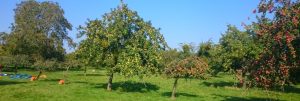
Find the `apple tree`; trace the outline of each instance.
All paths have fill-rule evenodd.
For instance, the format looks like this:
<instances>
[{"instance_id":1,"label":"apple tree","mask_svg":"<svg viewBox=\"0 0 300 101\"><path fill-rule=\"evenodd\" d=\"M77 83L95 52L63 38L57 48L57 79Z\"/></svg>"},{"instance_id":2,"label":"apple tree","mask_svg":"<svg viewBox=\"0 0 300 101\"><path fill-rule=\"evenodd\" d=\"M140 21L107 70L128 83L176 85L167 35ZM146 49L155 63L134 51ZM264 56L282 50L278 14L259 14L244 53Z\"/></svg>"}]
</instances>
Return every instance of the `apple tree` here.
<instances>
[{"instance_id":1,"label":"apple tree","mask_svg":"<svg viewBox=\"0 0 300 101\"><path fill-rule=\"evenodd\" d=\"M90 63L106 68L108 76L107 89L109 92L112 87L112 82L114 73L118 73L126 77L130 77L136 75L141 77L158 72L162 66L162 52L167 46L167 45L162 34L160 34L159 29L154 28L150 21L146 22L139 16L137 12L129 9L127 5L121 2L121 4L110 12L103 15L101 19L91 20L87 22L85 27L82 26L79 28L80 32L80 36L84 36L87 38L81 42L78 50L78 54L88 63Z\"/></svg>"}]
</instances>

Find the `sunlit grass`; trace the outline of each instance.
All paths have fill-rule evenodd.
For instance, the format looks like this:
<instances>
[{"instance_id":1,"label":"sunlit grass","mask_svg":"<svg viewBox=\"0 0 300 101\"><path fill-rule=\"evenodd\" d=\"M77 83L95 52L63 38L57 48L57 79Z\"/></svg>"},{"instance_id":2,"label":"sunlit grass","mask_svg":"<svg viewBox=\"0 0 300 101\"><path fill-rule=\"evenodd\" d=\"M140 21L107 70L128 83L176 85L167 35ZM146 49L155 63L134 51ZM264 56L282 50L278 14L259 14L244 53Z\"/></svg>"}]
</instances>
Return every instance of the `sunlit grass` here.
<instances>
[{"instance_id":1,"label":"sunlit grass","mask_svg":"<svg viewBox=\"0 0 300 101\"><path fill-rule=\"evenodd\" d=\"M110 92L105 90L107 77L104 71L100 70L93 72L89 69L88 74L85 78L82 71L70 71L68 74L68 84L63 85L59 85L58 81L63 78L63 72L46 72L47 78L32 82L28 79L24 79L12 80L6 76L2 77L0 81L0 101L75 101L144 101L142 100L151 101L166 101L171 100L170 98L173 81L173 79L169 79L161 76L153 77L147 77L142 80L135 78L127 78L117 75L114 78L113 83L113 91ZM213 77L207 80L202 80L194 79L190 80L180 79L177 91L177 96L176 100L181 101L216 101L220 100L231 101L237 101L241 100L245 101L254 100L252 101L263 100L261 101L270 100L279 100L296 101L300 99L300 85L298 85L286 92L272 91L267 92L259 88L244 89L235 87L235 81L233 76L223 74L217 77ZM33 75L37 75L37 72L22 71L19 73L25 73Z\"/></svg>"}]
</instances>

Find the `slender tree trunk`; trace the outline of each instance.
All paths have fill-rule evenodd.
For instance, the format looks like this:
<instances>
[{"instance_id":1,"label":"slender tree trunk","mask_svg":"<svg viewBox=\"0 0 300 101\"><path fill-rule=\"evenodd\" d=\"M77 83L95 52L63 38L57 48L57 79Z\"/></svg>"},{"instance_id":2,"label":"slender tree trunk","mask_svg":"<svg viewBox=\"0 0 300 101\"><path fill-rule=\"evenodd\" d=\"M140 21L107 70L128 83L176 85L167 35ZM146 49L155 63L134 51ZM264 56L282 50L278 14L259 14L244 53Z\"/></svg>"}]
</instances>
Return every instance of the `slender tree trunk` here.
<instances>
[{"instance_id":1,"label":"slender tree trunk","mask_svg":"<svg viewBox=\"0 0 300 101\"><path fill-rule=\"evenodd\" d=\"M15 64L15 74L17 74L18 70L17 66Z\"/></svg>"},{"instance_id":2,"label":"slender tree trunk","mask_svg":"<svg viewBox=\"0 0 300 101\"><path fill-rule=\"evenodd\" d=\"M248 84L249 79L248 78L250 74L249 72L248 74L248 70L244 75L243 73L243 78L244 80L243 85L243 89L247 89L248 86L249 88L249 82Z\"/></svg>"},{"instance_id":3,"label":"slender tree trunk","mask_svg":"<svg viewBox=\"0 0 300 101\"><path fill-rule=\"evenodd\" d=\"M67 67L66 71L64 73L64 80L66 84L67 82L67 78L69 67Z\"/></svg>"},{"instance_id":4,"label":"slender tree trunk","mask_svg":"<svg viewBox=\"0 0 300 101\"><path fill-rule=\"evenodd\" d=\"M112 89L112 82L113 78L113 74L112 72L109 76L108 80L107 89L109 91L113 90Z\"/></svg>"},{"instance_id":5,"label":"slender tree trunk","mask_svg":"<svg viewBox=\"0 0 300 101\"><path fill-rule=\"evenodd\" d=\"M0 63L0 74L2 74L2 69L4 66L3 67Z\"/></svg>"},{"instance_id":6,"label":"slender tree trunk","mask_svg":"<svg viewBox=\"0 0 300 101\"><path fill-rule=\"evenodd\" d=\"M246 85L247 80L245 79L247 79L245 75L243 75L242 79L243 77L243 83L242 88L245 89L246 89L247 83Z\"/></svg>"},{"instance_id":7,"label":"slender tree trunk","mask_svg":"<svg viewBox=\"0 0 300 101\"><path fill-rule=\"evenodd\" d=\"M87 66L85 66L84 75L86 81L87 68Z\"/></svg>"},{"instance_id":8,"label":"slender tree trunk","mask_svg":"<svg viewBox=\"0 0 300 101\"><path fill-rule=\"evenodd\" d=\"M173 87L171 98L174 99L176 98L176 93L177 83L179 78L177 77L176 77L174 82Z\"/></svg>"}]
</instances>

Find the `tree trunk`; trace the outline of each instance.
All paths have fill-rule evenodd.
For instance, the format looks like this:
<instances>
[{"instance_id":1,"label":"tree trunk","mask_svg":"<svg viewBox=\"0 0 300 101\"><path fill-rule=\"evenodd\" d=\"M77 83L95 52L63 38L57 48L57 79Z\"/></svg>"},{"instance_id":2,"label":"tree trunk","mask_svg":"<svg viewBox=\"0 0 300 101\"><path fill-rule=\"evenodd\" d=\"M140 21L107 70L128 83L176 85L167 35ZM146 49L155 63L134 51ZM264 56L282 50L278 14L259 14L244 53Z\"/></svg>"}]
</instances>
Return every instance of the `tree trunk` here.
<instances>
[{"instance_id":1,"label":"tree trunk","mask_svg":"<svg viewBox=\"0 0 300 101\"><path fill-rule=\"evenodd\" d=\"M67 82L67 78L69 67L69 65L64 73L64 80L66 84Z\"/></svg>"},{"instance_id":2,"label":"tree trunk","mask_svg":"<svg viewBox=\"0 0 300 101\"><path fill-rule=\"evenodd\" d=\"M251 73L246 72L243 76L244 80L243 87L243 89L247 89L248 86L249 88L249 82L248 84L249 79L248 78L250 74Z\"/></svg>"},{"instance_id":3,"label":"tree trunk","mask_svg":"<svg viewBox=\"0 0 300 101\"><path fill-rule=\"evenodd\" d=\"M247 80L245 79L247 79L245 75L243 75L242 79L243 77L243 81L242 88L245 89L246 89L247 85Z\"/></svg>"},{"instance_id":4,"label":"tree trunk","mask_svg":"<svg viewBox=\"0 0 300 101\"><path fill-rule=\"evenodd\" d=\"M2 69L4 66L3 67L0 63L0 74L2 74Z\"/></svg>"},{"instance_id":5,"label":"tree trunk","mask_svg":"<svg viewBox=\"0 0 300 101\"><path fill-rule=\"evenodd\" d=\"M37 81L39 79L42 74L42 70L40 70L38 75L36 79Z\"/></svg>"},{"instance_id":6,"label":"tree trunk","mask_svg":"<svg viewBox=\"0 0 300 101\"><path fill-rule=\"evenodd\" d=\"M14 70L15 74L17 74L18 70L17 66L15 64L15 72Z\"/></svg>"},{"instance_id":7,"label":"tree trunk","mask_svg":"<svg viewBox=\"0 0 300 101\"><path fill-rule=\"evenodd\" d=\"M109 76L108 80L107 89L109 91L113 90L112 89L112 82L113 78L113 74L112 72Z\"/></svg>"},{"instance_id":8,"label":"tree trunk","mask_svg":"<svg viewBox=\"0 0 300 101\"><path fill-rule=\"evenodd\" d=\"M84 74L85 80L87 80L86 77L87 71L87 67L85 66Z\"/></svg>"},{"instance_id":9,"label":"tree trunk","mask_svg":"<svg viewBox=\"0 0 300 101\"><path fill-rule=\"evenodd\" d=\"M176 98L176 90L177 84L179 77L178 79L176 76L175 81L173 85L173 88L171 98L174 99Z\"/></svg>"}]
</instances>

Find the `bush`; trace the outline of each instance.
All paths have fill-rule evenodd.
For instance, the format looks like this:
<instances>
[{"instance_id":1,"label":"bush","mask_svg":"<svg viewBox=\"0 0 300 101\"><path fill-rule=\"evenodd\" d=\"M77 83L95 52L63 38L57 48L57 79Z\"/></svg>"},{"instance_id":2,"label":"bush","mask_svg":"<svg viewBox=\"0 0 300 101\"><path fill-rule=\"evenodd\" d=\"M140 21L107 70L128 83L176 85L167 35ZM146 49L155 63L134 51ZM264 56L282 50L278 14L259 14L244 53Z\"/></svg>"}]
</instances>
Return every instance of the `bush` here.
<instances>
[{"instance_id":1,"label":"bush","mask_svg":"<svg viewBox=\"0 0 300 101\"><path fill-rule=\"evenodd\" d=\"M28 55L16 55L14 56L0 56L0 63L3 67L3 71L12 72L12 71L16 71L16 69L25 68L27 68L31 66L32 65L32 61Z\"/></svg>"}]
</instances>

